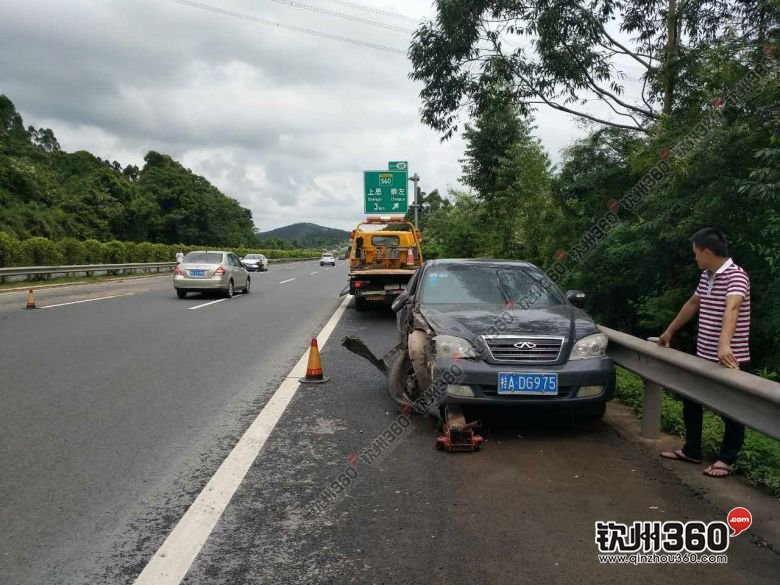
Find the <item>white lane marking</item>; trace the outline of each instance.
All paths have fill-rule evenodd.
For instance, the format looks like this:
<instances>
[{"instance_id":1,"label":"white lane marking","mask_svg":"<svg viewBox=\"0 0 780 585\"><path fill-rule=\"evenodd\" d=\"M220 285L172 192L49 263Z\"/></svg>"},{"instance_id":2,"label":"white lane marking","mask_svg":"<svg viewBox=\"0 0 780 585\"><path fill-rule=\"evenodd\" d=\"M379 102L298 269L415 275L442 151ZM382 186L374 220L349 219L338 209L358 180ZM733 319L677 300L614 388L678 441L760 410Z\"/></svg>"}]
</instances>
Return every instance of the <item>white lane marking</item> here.
<instances>
[{"instance_id":1,"label":"white lane marking","mask_svg":"<svg viewBox=\"0 0 780 585\"><path fill-rule=\"evenodd\" d=\"M199 305L187 308L190 310L196 310L200 308L204 307L218 303L228 300L227 298L224 298L212 301Z\"/></svg>"},{"instance_id":2,"label":"white lane marking","mask_svg":"<svg viewBox=\"0 0 780 585\"><path fill-rule=\"evenodd\" d=\"M90 302L122 297L130 296L136 293L125 293L123 294L113 295L102 297L88 299L70 302L56 304L39 307L42 309L45 309L77 304Z\"/></svg>"},{"instance_id":3,"label":"white lane marking","mask_svg":"<svg viewBox=\"0 0 780 585\"><path fill-rule=\"evenodd\" d=\"M259 453L298 389L300 377L305 374L308 357L307 349L260 413L180 520L135 581L135 585L177 585L183 579ZM318 335L318 346L323 348L341 317L351 297L347 296Z\"/></svg>"},{"instance_id":4,"label":"white lane marking","mask_svg":"<svg viewBox=\"0 0 780 585\"><path fill-rule=\"evenodd\" d=\"M282 281L280 281L279 284L283 284L295 280L295 277Z\"/></svg>"},{"instance_id":5,"label":"white lane marking","mask_svg":"<svg viewBox=\"0 0 780 585\"><path fill-rule=\"evenodd\" d=\"M311 272L310 275L313 275L318 273L318 271L313 271L315 272Z\"/></svg>"}]
</instances>

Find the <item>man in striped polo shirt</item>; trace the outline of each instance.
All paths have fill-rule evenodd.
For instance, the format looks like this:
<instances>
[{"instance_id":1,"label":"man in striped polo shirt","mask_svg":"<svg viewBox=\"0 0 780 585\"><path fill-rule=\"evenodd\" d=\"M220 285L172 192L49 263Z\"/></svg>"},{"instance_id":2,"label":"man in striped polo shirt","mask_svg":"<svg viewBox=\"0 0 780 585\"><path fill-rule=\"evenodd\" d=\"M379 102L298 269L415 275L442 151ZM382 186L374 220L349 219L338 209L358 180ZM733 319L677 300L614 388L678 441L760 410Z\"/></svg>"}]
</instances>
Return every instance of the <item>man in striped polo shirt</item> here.
<instances>
[{"instance_id":1,"label":"man in striped polo shirt","mask_svg":"<svg viewBox=\"0 0 780 585\"><path fill-rule=\"evenodd\" d=\"M673 334L699 313L699 327L697 339L697 356L729 368L749 369L750 282L747 273L729 258L726 236L718 230L706 227L692 236L693 250L698 266L703 270L696 291L681 309L676 317L659 339L659 344L668 347ZM702 463L702 434L703 412L701 405L683 397L683 413L686 430L686 442L681 450L661 452L662 457L692 463ZM722 415L725 430L717 462L704 469L704 474L716 478L723 478L731 474L732 466L743 443L745 430L743 425Z\"/></svg>"}]
</instances>

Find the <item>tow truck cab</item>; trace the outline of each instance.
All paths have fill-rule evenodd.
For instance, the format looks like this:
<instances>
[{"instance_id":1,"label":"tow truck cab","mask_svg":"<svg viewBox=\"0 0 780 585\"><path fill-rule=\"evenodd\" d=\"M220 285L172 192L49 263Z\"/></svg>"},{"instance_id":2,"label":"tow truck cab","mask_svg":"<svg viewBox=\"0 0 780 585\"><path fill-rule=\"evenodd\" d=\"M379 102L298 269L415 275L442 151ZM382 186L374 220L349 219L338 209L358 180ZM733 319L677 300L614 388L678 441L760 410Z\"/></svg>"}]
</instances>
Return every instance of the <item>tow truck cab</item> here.
<instances>
[{"instance_id":1,"label":"tow truck cab","mask_svg":"<svg viewBox=\"0 0 780 585\"><path fill-rule=\"evenodd\" d=\"M406 289L406 285L423 262L420 246L421 236L419 231L402 216L369 216L351 232L349 259L349 292L355 296L355 306L357 310L364 310L369 303L391 304L394 299Z\"/></svg>"}]
</instances>

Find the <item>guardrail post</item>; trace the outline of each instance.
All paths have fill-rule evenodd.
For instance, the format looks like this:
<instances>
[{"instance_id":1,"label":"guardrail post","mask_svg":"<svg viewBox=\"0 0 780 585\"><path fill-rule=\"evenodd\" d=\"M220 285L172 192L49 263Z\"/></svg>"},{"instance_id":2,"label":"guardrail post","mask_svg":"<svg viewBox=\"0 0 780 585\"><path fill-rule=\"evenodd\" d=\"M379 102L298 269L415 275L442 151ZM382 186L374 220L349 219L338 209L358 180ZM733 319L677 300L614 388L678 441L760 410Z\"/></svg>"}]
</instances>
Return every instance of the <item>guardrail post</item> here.
<instances>
[{"instance_id":1,"label":"guardrail post","mask_svg":"<svg viewBox=\"0 0 780 585\"><path fill-rule=\"evenodd\" d=\"M663 395L663 389L660 385L648 380L644 380L643 407L643 411L641 423L641 434L644 438L653 439L658 439L660 436L661 422L661 415Z\"/></svg>"}]
</instances>

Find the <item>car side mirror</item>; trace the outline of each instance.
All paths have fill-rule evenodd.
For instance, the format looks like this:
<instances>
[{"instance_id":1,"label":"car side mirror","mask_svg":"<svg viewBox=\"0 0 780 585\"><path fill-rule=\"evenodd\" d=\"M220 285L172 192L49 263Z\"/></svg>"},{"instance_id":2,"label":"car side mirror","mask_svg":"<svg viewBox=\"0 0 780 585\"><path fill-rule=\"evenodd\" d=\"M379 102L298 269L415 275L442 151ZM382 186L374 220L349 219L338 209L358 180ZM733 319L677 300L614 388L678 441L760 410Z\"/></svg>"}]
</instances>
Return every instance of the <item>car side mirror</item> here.
<instances>
[{"instance_id":1,"label":"car side mirror","mask_svg":"<svg viewBox=\"0 0 780 585\"><path fill-rule=\"evenodd\" d=\"M403 292L393 301L391 305L391 309L395 312L400 311L403 307L409 300L409 296L407 292Z\"/></svg>"},{"instance_id":2,"label":"car side mirror","mask_svg":"<svg viewBox=\"0 0 780 585\"><path fill-rule=\"evenodd\" d=\"M585 293L581 291L572 289L567 291L565 296L569 302L579 307L583 304L586 297Z\"/></svg>"}]
</instances>

